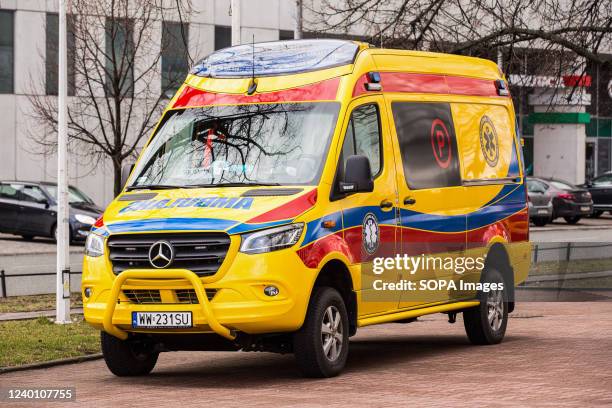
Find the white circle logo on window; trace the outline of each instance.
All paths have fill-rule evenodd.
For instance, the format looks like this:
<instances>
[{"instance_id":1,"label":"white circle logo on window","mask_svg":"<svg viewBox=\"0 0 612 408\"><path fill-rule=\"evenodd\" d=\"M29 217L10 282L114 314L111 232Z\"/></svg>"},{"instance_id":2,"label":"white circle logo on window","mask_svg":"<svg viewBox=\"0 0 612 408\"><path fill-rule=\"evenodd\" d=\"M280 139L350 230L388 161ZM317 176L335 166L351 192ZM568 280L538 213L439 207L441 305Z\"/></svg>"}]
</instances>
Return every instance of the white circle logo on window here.
<instances>
[{"instance_id":1,"label":"white circle logo on window","mask_svg":"<svg viewBox=\"0 0 612 408\"><path fill-rule=\"evenodd\" d=\"M371 213L367 213L364 218L362 227L362 240L365 251L369 254L375 253L378 248L380 240L380 236L378 223L377 219L375 215Z\"/></svg>"}]
</instances>

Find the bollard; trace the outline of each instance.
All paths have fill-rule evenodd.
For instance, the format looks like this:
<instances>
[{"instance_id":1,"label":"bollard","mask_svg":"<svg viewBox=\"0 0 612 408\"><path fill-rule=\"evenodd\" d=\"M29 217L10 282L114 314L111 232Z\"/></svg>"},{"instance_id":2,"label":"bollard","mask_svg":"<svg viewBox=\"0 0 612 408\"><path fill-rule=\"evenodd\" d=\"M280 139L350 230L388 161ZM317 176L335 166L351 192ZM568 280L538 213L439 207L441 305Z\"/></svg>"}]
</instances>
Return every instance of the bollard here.
<instances>
[{"instance_id":1,"label":"bollard","mask_svg":"<svg viewBox=\"0 0 612 408\"><path fill-rule=\"evenodd\" d=\"M7 297L6 282L5 270L0 270L0 283L2 290L2 297L5 298Z\"/></svg>"}]
</instances>

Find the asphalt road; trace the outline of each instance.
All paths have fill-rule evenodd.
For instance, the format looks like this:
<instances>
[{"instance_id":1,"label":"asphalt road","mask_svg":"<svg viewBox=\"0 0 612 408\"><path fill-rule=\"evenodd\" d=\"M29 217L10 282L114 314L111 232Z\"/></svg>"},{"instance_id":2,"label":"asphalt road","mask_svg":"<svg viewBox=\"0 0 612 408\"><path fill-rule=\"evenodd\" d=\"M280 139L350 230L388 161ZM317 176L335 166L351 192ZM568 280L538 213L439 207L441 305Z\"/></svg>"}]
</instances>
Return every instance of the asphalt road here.
<instances>
[{"instance_id":1,"label":"asphalt road","mask_svg":"<svg viewBox=\"0 0 612 408\"><path fill-rule=\"evenodd\" d=\"M292 356L261 353L178 352L162 354L156 368L150 376L130 379L113 377L101 360L72 365L0 375L0 386L28 387L75 386L78 406L91 407L107 406L154 407L160 406L185 407L261 407L294 406L323 407L365 406L369 407L408 406L432 407L443 406L490 406L505 407L546 406L553 407L612 406L612 302L575 303L537 303L519 304L509 323L506 340L497 346L472 346L467 342L461 319L454 325L448 324L442 315L427 316L412 324L389 324L361 329L351 342L351 352L345 373L338 377L322 380L302 379L295 368ZM77 406L73 403L64 404L53 402L45 406ZM45 405L20 403L16 407Z\"/></svg>"}]
</instances>

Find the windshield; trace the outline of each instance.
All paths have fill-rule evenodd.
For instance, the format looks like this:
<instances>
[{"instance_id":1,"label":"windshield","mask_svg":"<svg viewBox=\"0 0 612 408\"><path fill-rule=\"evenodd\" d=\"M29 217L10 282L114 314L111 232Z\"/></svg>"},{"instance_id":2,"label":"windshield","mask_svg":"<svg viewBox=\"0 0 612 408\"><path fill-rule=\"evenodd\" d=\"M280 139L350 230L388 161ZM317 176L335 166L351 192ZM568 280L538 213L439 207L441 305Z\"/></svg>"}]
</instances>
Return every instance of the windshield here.
<instances>
[{"instance_id":1,"label":"windshield","mask_svg":"<svg viewBox=\"0 0 612 408\"><path fill-rule=\"evenodd\" d=\"M566 182L557 180L551 180L550 182L555 188L563 190L572 190L576 189L576 187Z\"/></svg>"},{"instance_id":2,"label":"windshield","mask_svg":"<svg viewBox=\"0 0 612 408\"><path fill-rule=\"evenodd\" d=\"M245 184L276 185L316 184L320 175L339 109L339 104L334 102L319 103L296 103L226 106L195 108L168 112L155 136L145 150L133 174L130 188L147 187L203 187L219 185Z\"/></svg>"},{"instance_id":3,"label":"windshield","mask_svg":"<svg viewBox=\"0 0 612 408\"><path fill-rule=\"evenodd\" d=\"M93 203L93 201L81 191L73 187L69 187L69 203ZM49 185L45 185L46 189L53 199L57 201L57 186Z\"/></svg>"}]
</instances>

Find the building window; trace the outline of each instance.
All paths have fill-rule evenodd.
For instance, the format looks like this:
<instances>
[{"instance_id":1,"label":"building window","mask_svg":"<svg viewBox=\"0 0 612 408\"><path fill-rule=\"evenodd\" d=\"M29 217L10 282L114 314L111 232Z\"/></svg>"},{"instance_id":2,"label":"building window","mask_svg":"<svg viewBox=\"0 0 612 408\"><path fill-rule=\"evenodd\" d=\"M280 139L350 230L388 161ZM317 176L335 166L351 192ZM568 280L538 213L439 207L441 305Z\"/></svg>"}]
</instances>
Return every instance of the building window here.
<instances>
[{"instance_id":1,"label":"building window","mask_svg":"<svg viewBox=\"0 0 612 408\"><path fill-rule=\"evenodd\" d=\"M46 18L46 57L45 61L46 69L46 76L45 87L47 95L58 95L58 78L59 38L59 18L58 14L47 13ZM75 70L74 59L75 40L74 31L74 25L70 15L67 20L67 36L68 86L67 91L70 96L74 95L75 87L74 74Z\"/></svg>"},{"instance_id":2,"label":"building window","mask_svg":"<svg viewBox=\"0 0 612 408\"><path fill-rule=\"evenodd\" d=\"M188 24L176 22L163 22L162 35L162 76L162 91L168 98L172 97L186 77L189 69L189 63L187 46L188 42Z\"/></svg>"},{"instance_id":3,"label":"building window","mask_svg":"<svg viewBox=\"0 0 612 408\"><path fill-rule=\"evenodd\" d=\"M134 61L133 21L128 19L113 19L107 18L105 26L106 36L106 80L105 84L106 94L109 97L117 96L120 97L133 97L134 87Z\"/></svg>"},{"instance_id":4,"label":"building window","mask_svg":"<svg viewBox=\"0 0 612 408\"><path fill-rule=\"evenodd\" d=\"M215 26L215 50L217 50L231 46L231 27L225 26Z\"/></svg>"},{"instance_id":5,"label":"building window","mask_svg":"<svg viewBox=\"0 0 612 408\"><path fill-rule=\"evenodd\" d=\"M295 37L294 31L292 30L279 30L279 40L293 40Z\"/></svg>"},{"instance_id":6,"label":"building window","mask_svg":"<svg viewBox=\"0 0 612 408\"><path fill-rule=\"evenodd\" d=\"M13 12L10 11L0 10L0 93L13 93L14 75L14 17Z\"/></svg>"}]
</instances>

